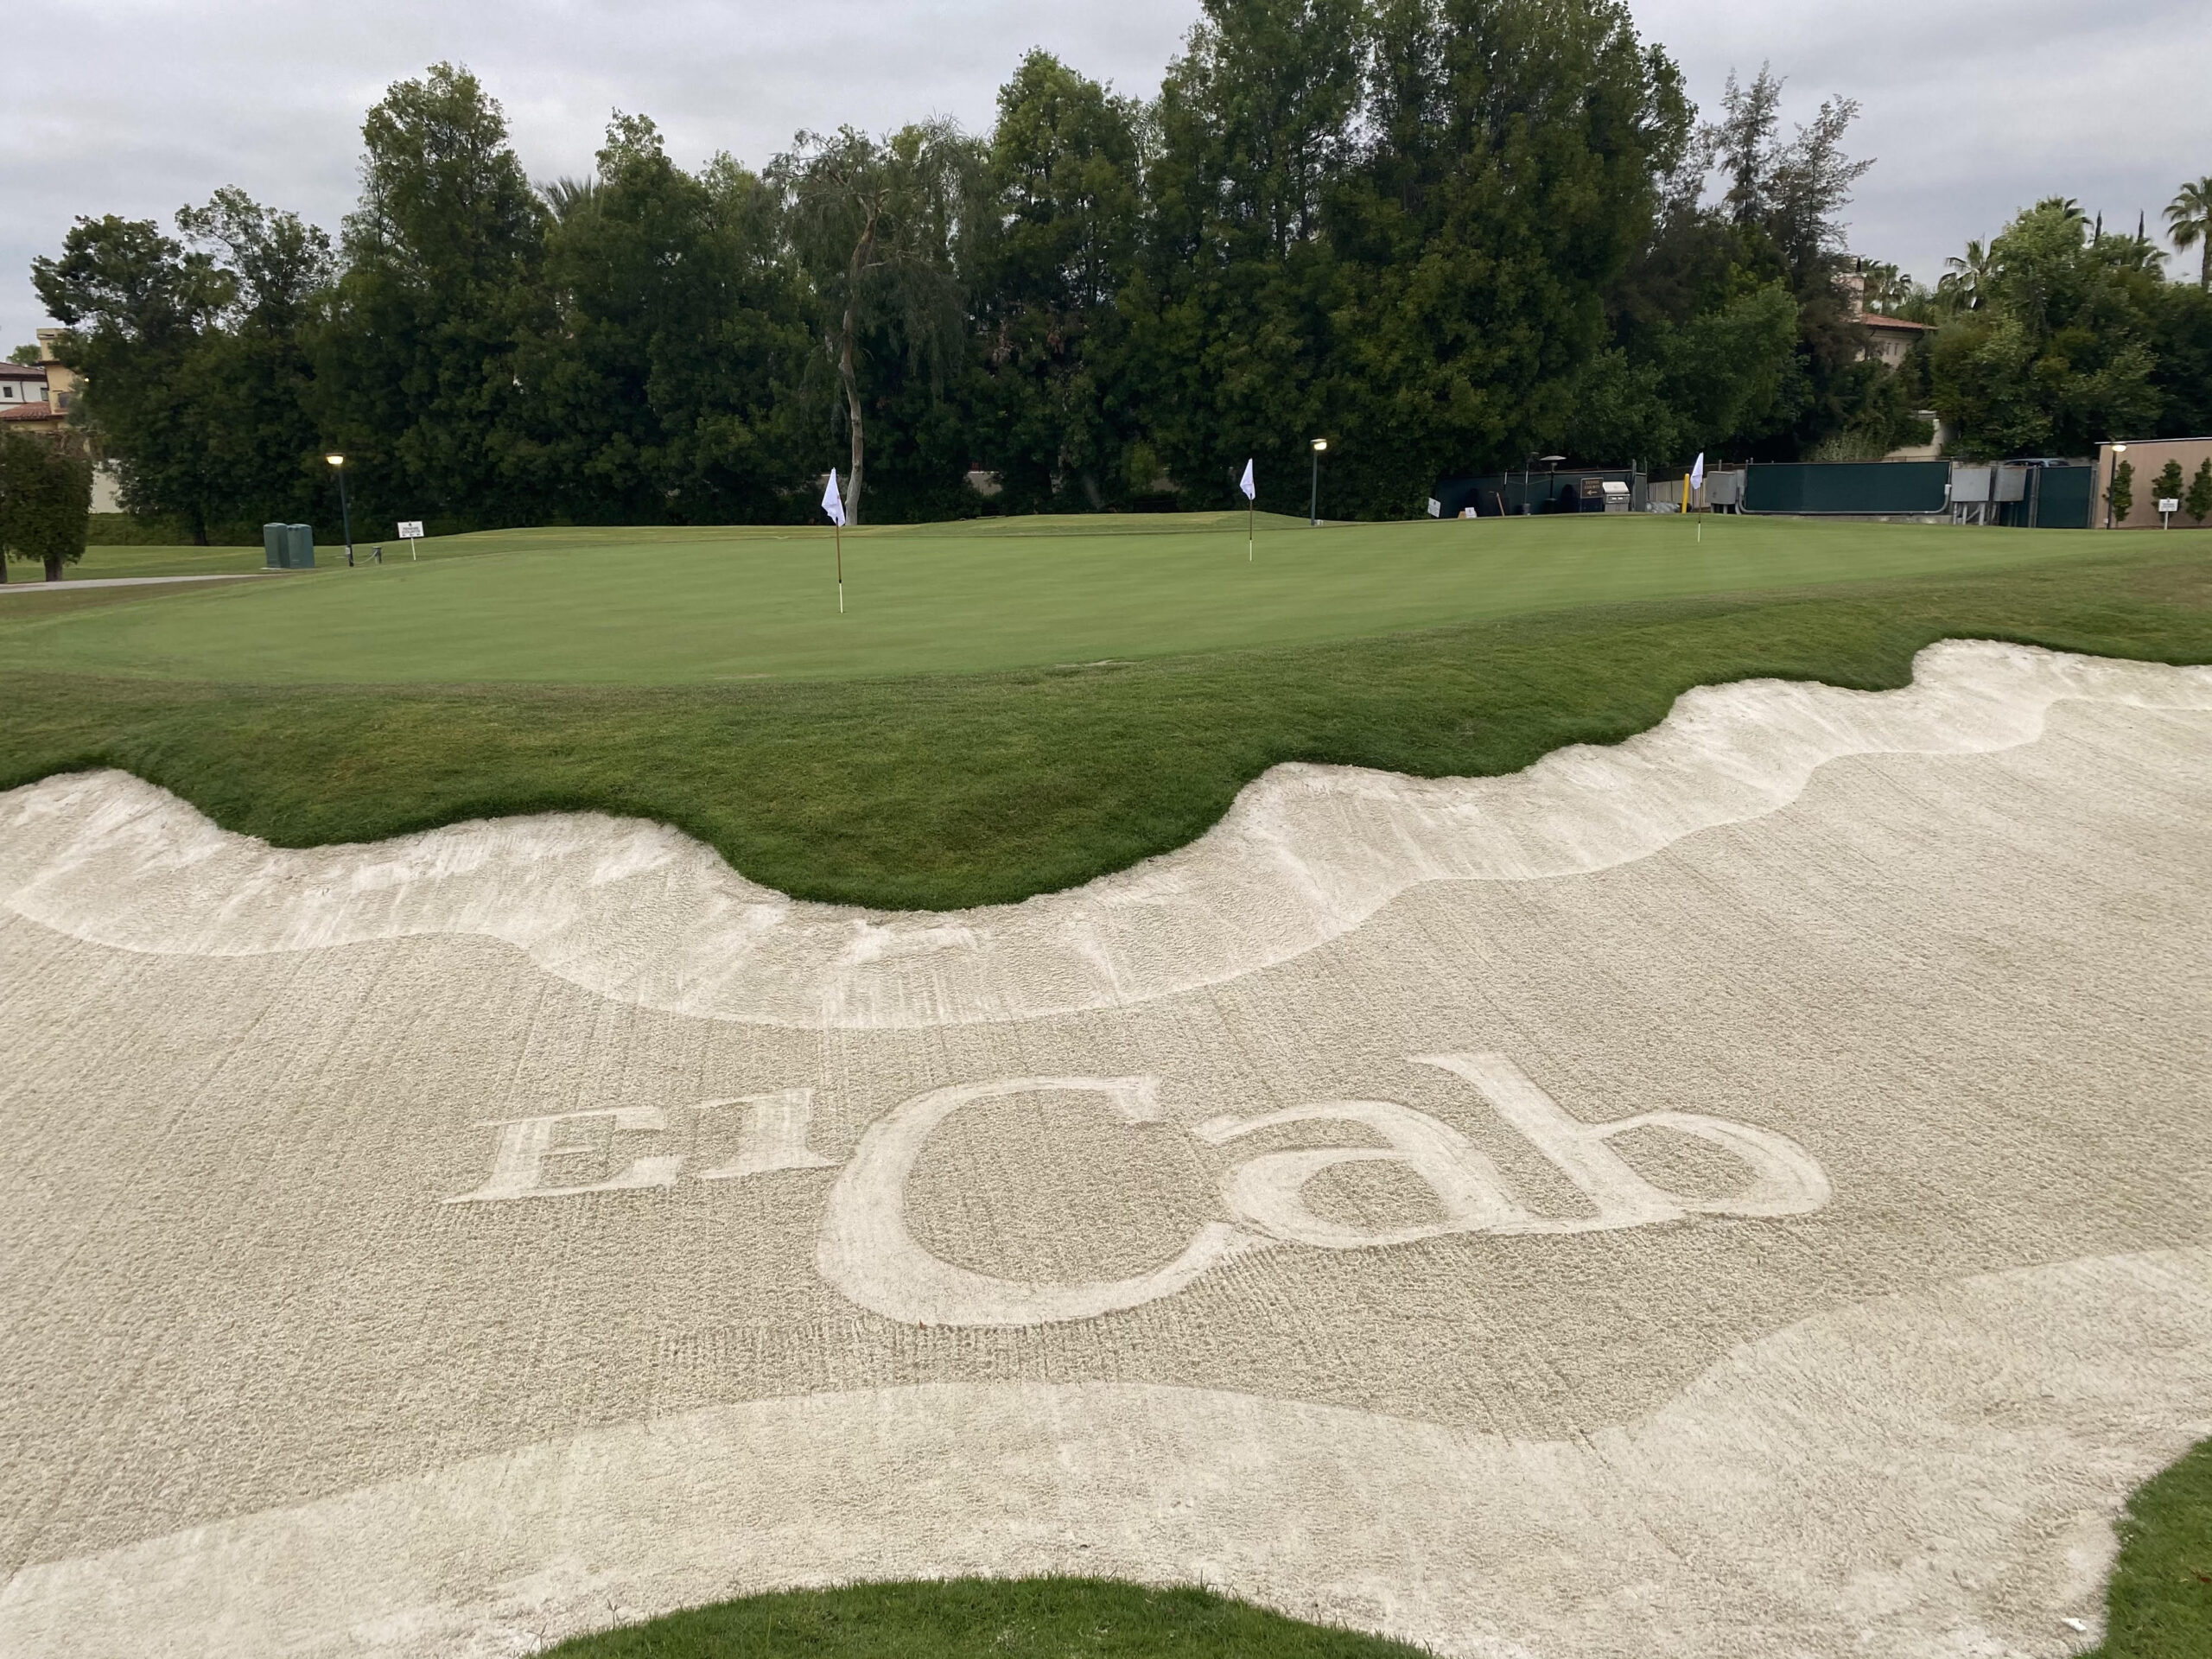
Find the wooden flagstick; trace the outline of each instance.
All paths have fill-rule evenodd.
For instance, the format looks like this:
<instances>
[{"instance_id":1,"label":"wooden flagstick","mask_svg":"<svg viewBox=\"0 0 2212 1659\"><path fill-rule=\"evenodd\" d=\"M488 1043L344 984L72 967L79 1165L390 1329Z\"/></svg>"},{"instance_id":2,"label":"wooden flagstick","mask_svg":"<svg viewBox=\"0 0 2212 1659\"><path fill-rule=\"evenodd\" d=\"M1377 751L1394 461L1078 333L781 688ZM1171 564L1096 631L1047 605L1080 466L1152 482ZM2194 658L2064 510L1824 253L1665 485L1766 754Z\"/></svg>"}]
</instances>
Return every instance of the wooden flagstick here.
<instances>
[{"instance_id":1,"label":"wooden flagstick","mask_svg":"<svg viewBox=\"0 0 2212 1659\"><path fill-rule=\"evenodd\" d=\"M832 522L836 544L836 580L838 600L838 609L841 615L844 613L844 603L842 573L842 522Z\"/></svg>"}]
</instances>

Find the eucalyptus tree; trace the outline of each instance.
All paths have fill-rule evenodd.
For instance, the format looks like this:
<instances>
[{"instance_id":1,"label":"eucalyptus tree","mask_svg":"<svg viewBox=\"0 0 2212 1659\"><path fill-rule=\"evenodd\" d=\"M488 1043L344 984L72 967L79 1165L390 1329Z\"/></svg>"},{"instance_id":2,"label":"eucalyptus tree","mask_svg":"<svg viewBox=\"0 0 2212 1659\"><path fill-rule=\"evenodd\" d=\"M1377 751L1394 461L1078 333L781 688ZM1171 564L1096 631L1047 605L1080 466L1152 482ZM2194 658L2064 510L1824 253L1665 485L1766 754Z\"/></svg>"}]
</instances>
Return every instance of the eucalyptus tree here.
<instances>
[{"instance_id":1,"label":"eucalyptus tree","mask_svg":"<svg viewBox=\"0 0 2212 1659\"><path fill-rule=\"evenodd\" d=\"M875 336L936 381L958 359L965 340L964 292L956 269L957 242L976 213L982 171L982 149L949 121L933 119L878 138L845 126L834 135L800 133L792 149L772 162L768 176L786 198L791 240L813 289L823 354L833 366L849 435L849 474L842 487L849 523L862 522L868 406L863 384L871 378L865 342Z\"/></svg>"}]
</instances>

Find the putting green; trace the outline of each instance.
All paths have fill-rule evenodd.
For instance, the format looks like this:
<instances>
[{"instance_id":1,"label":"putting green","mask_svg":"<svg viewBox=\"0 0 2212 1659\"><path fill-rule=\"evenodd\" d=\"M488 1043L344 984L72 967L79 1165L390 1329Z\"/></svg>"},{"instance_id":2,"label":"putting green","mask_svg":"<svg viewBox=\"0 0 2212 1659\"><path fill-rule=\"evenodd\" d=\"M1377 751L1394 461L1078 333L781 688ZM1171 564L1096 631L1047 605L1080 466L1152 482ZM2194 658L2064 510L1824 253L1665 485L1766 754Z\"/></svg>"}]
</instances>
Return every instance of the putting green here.
<instances>
[{"instance_id":1,"label":"putting green","mask_svg":"<svg viewBox=\"0 0 2212 1659\"><path fill-rule=\"evenodd\" d=\"M6 667L234 682L683 683L986 671L1339 639L1572 607L2020 567L2112 551L2093 534L1852 523L1643 516L1329 526L1264 518L1249 561L1241 514L1028 520L861 529L843 538L847 611L838 613L830 537L813 530L540 530L485 533L430 543L422 562L335 569L69 612L10 629Z\"/></svg>"}]
</instances>

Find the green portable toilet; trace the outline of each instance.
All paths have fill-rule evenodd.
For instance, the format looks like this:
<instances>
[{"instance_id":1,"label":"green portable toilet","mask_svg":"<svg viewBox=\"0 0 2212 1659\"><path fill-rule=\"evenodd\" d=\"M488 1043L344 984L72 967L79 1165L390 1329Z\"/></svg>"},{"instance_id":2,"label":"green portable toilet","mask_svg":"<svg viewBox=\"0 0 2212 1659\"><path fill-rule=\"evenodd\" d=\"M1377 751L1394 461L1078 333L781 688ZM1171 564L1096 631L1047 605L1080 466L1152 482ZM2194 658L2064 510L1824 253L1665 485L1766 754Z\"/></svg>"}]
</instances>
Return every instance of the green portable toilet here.
<instances>
[{"instance_id":1,"label":"green portable toilet","mask_svg":"<svg viewBox=\"0 0 2212 1659\"><path fill-rule=\"evenodd\" d=\"M294 524L287 527L287 546L286 568L297 569L315 568L315 561L312 527L305 524Z\"/></svg>"},{"instance_id":2,"label":"green portable toilet","mask_svg":"<svg viewBox=\"0 0 2212 1659\"><path fill-rule=\"evenodd\" d=\"M265 567L273 570L286 568L288 548L287 541L289 525L280 523L267 523L264 526Z\"/></svg>"}]
</instances>

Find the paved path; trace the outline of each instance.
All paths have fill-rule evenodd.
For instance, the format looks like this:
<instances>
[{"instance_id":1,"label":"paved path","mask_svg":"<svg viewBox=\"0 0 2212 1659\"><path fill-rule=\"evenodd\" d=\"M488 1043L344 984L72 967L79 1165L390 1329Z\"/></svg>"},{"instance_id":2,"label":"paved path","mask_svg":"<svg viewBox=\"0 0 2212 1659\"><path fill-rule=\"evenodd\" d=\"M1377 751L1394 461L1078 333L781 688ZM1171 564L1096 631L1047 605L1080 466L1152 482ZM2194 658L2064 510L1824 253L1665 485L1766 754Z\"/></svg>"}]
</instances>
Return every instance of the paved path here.
<instances>
[{"instance_id":1,"label":"paved path","mask_svg":"<svg viewBox=\"0 0 2212 1659\"><path fill-rule=\"evenodd\" d=\"M1752 683L1698 692L1653 734L1490 780L1279 767L1192 847L1077 891L993 909L921 916L798 904L753 886L673 830L585 813L466 824L368 846L270 849L118 772L58 776L0 799L0 1653L484 1656L731 1593L843 1580L1058 1571L1206 1584L1298 1613L1406 1636L1459 1658L2056 1659L2088 1643L2126 1492L2212 1427L2212 1145L2202 1131L2212 1026L2212 672L1948 644L1891 694Z\"/></svg>"},{"instance_id":2,"label":"paved path","mask_svg":"<svg viewBox=\"0 0 2212 1659\"><path fill-rule=\"evenodd\" d=\"M13 579L0 585L0 594L35 592L67 592L84 589L245 580L284 574L281 572L257 571L206 575L183 575L122 578L66 579L59 582Z\"/></svg>"}]
</instances>

